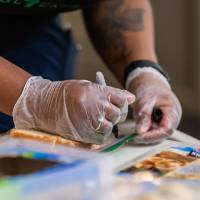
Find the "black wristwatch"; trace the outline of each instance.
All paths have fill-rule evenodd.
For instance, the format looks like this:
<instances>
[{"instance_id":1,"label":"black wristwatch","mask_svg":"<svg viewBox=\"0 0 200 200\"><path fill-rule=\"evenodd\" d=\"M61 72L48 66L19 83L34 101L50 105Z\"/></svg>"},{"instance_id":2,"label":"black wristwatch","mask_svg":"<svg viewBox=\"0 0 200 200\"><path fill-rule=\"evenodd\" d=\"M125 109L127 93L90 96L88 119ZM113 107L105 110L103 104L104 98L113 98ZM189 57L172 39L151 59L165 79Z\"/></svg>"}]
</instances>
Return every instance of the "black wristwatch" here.
<instances>
[{"instance_id":1,"label":"black wristwatch","mask_svg":"<svg viewBox=\"0 0 200 200\"><path fill-rule=\"evenodd\" d=\"M126 81L128 77L131 72L138 68L143 68L150 67L156 70L162 74L167 80L170 84L170 79L168 73L164 71L162 67L157 63L149 60L139 60L131 62L125 70L124 75L124 86L126 83Z\"/></svg>"}]
</instances>

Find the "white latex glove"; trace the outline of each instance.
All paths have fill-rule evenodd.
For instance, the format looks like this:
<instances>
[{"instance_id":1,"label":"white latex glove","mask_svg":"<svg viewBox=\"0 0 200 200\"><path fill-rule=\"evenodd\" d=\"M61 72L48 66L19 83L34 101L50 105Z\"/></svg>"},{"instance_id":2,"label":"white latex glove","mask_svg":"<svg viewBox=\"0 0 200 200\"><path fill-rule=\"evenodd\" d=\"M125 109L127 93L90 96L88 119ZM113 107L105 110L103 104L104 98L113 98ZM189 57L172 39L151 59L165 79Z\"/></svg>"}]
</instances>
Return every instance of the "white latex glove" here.
<instances>
[{"instance_id":1,"label":"white latex glove","mask_svg":"<svg viewBox=\"0 0 200 200\"><path fill-rule=\"evenodd\" d=\"M159 142L169 137L173 132L173 130L177 128L180 122L182 115L182 109L179 101L164 77L160 73L153 69L152 70L153 74L148 72L138 73L128 84L128 90L132 92L136 97L136 102L131 106L133 110L133 117L136 123L136 130L139 135L136 140L137 143L144 143L146 144ZM162 119L159 124L154 123L152 119L152 114L153 110L158 108L162 111L163 115Z\"/></svg>"},{"instance_id":2,"label":"white latex glove","mask_svg":"<svg viewBox=\"0 0 200 200\"><path fill-rule=\"evenodd\" d=\"M72 80L52 82L52 81L38 77L31 77L27 82L22 93L13 109L13 116L15 127L19 129L37 129L53 133L57 133L66 138L91 143L102 143L110 136L113 126L120 121L121 117L124 117L128 113L122 113L121 110L128 110L123 108L134 102L135 98L132 94L127 91L105 86L101 86L91 82L83 80Z\"/></svg>"}]
</instances>

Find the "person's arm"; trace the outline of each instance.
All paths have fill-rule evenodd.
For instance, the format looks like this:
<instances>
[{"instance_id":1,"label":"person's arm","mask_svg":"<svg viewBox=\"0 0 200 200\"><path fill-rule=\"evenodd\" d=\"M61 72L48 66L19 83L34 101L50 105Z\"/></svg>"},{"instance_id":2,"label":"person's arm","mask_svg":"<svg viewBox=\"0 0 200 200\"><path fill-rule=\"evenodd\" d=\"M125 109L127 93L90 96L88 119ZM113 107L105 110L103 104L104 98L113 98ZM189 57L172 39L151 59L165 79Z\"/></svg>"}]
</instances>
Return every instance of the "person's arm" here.
<instances>
[{"instance_id":1,"label":"person's arm","mask_svg":"<svg viewBox=\"0 0 200 200\"><path fill-rule=\"evenodd\" d=\"M128 105L132 103L135 99L134 95L127 91L122 90L106 86L102 86L88 81L82 80L51 81L37 76L33 76L0 56L0 111L13 117L15 128L20 129L30 129L41 130L62 135L63 137L84 142L93 143L102 143L111 135L113 126L121 120L122 120L122 114L127 115L123 111L128 109Z\"/></svg>"},{"instance_id":2,"label":"person's arm","mask_svg":"<svg viewBox=\"0 0 200 200\"><path fill-rule=\"evenodd\" d=\"M25 84L30 77L31 75L27 72L23 70L7 60L2 57L0 57L0 112L2 112L6 114L11 116L12 114L13 108L17 100L21 94Z\"/></svg>"},{"instance_id":3,"label":"person's arm","mask_svg":"<svg viewBox=\"0 0 200 200\"><path fill-rule=\"evenodd\" d=\"M148 0L102 0L94 6L89 9L84 10L83 15L84 13L85 22L91 39L97 50L104 61L107 65L114 73L121 83L123 83L123 77L125 68L129 65L132 61L145 59L146 60L151 60L156 62L157 60L154 49L154 34L153 21L152 10L150 4Z\"/></svg>"},{"instance_id":4,"label":"person's arm","mask_svg":"<svg viewBox=\"0 0 200 200\"><path fill-rule=\"evenodd\" d=\"M182 115L182 111L180 103L176 96L171 89L167 75L159 65L157 62L154 46L154 29L152 11L150 4L148 0L99 0L97 4L83 11L85 22L91 39L97 50L104 61L121 83L125 82L126 88L136 96L136 101L132 106L133 110L132 114L136 123L136 132L138 133L137 142L140 143L155 143L167 138L172 134L174 129L178 127ZM159 110L162 116L159 121L155 121L153 116L154 110Z\"/></svg>"}]
</instances>

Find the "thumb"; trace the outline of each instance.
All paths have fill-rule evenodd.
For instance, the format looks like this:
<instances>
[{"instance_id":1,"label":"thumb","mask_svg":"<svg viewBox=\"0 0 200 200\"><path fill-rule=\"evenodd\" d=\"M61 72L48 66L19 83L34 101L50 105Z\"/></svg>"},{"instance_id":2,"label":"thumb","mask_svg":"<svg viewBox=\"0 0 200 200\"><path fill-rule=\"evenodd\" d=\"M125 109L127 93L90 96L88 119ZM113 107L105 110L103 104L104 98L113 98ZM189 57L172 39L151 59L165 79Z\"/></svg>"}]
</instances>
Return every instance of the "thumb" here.
<instances>
[{"instance_id":1,"label":"thumb","mask_svg":"<svg viewBox=\"0 0 200 200\"><path fill-rule=\"evenodd\" d=\"M133 109L134 113L134 118L136 122L136 130L138 134L142 134L146 132L151 128L152 124L152 120L151 118L153 109L155 105L155 99L152 99L149 103L148 101L144 101L144 99L139 101L136 103Z\"/></svg>"},{"instance_id":2,"label":"thumb","mask_svg":"<svg viewBox=\"0 0 200 200\"><path fill-rule=\"evenodd\" d=\"M136 130L138 134L142 134L146 132L150 129L151 125L151 115L143 113L139 113L137 118L136 119Z\"/></svg>"}]
</instances>

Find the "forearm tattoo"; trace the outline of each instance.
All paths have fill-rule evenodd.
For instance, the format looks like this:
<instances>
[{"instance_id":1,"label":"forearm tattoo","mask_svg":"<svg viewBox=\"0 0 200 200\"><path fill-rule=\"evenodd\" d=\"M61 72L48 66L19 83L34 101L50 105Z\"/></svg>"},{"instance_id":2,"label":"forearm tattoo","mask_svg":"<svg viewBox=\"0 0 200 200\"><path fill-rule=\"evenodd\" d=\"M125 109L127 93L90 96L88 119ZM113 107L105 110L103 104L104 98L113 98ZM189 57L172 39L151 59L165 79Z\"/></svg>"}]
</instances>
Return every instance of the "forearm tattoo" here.
<instances>
[{"instance_id":1,"label":"forearm tattoo","mask_svg":"<svg viewBox=\"0 0 200 200\"><path fill-rule=\"evenodd\" d=\"M91 38L97 49L101 53L107 53L110 55L110 59L117 61L121 61L131 53L127 51L125 38L125 34L129 32L139 32L144 30L144 10L141 8L131 8L126 6L123 0L109 0L107 1L103 1L97 5L96 4L96 9L92 9L85 12L86 22ZM102 9L102 13L100 13L97 17L96 13L98 9Z\"/></svg>"}]
</instances>

